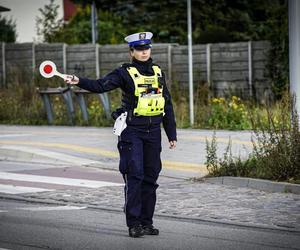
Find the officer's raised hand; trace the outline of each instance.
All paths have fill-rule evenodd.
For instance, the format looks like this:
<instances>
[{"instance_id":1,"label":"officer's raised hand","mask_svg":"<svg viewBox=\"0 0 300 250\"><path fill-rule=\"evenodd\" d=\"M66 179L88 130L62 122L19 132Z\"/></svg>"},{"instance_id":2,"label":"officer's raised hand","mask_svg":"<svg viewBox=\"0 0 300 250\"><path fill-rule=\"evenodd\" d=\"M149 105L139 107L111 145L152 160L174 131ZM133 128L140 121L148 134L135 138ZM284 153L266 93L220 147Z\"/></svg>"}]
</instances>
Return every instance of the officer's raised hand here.
<instances>
[{"instance_id":1,"label":"officer's raised hand","mask_svg":"<svg viewBox=\"0 0 300 250\"><path fill-rule=\"evenodd\" d=\"M79 83L79 78L77 76L73 75L66 75L65 79L64 80L67 84L71 84L75 85Z\"/></svg>"}]
</instances>

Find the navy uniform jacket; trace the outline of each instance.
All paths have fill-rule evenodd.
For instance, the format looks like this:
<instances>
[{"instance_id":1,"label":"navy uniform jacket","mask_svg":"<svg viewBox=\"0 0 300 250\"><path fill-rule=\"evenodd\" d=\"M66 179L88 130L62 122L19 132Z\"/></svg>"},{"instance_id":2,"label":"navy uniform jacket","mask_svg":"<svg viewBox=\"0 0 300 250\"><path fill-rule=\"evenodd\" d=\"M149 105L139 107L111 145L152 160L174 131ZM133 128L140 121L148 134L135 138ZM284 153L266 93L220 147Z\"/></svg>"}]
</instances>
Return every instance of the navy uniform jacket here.
<instances>
[{"instance_id":1,"label":"navy uniform jacket","mask_svg":"<svg viewBox=\"0 0 300 250\"><path fill-rule=\"evenodd\" d=\"M144 128L147 127L159 126L162 122L167 135L169 141L177 140L176 129L176 125L174 113L170 94L165 83L165 78L164 73L162 78L163 90L163 95L165 99L165 107L164 109L165 115L151 116L134 116L133 111L137 103L137 99L134 94L135 88L134 83L132 79L127 70L127 67L131 66L136 67L139 72L143 75L149 75L149 76L154 74L152 67L153 65L151 57L147 62L143 62L133 59L132 64L125 64L109 73L104 77L97 80L92 80L84 78L79 78L79 82L77 86L92 92L101 93L110 91L117 88L121 88L123 92L122 97L122 110L128 112L127 121L126 121L128 126L132 126Z\"/></svg>"}]
</instances>

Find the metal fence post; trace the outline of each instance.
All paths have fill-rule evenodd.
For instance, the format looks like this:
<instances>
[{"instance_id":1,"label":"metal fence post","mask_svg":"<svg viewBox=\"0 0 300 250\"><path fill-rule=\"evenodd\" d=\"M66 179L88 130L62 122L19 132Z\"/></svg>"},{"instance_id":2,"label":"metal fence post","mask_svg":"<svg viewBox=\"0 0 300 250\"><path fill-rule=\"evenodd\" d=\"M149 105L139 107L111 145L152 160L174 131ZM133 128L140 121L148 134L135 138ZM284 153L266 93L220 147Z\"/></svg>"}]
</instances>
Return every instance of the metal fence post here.
<instances>
[{"instance_id":1,"label":"metal fence post","mask_svg":"<svg viewBox=\"0 0 300 250\"><path fill-rule=\"evenodd\" d=\"M63 45L63 49L62 47L63 51L63 71L66 75L67 71L67 59L66 52L67 46L64 42Z\"/></svg>"},{"instance_id":2,"label":"metal fence post","mask_svg":"<svg viewBox=\"0 0 300 250\"><path fill-rule=\"evenodd\" d=\"M253 90L252 92L253 87L252 76L253 76L252 65L252 43L250 40L248 43L248 78L249 92L249 96L252 97L253 95Z\"/></svg>"},{"instance_id":3,"label":"metal fence post","mask_svg":"<svg viewBox=\"0 0 300 250\"><path fill-rule=\"evenodd\" d=\"M5 42L3 42L2 45L2 77L3 75L2 80L2 87L6 87L6 62L5 47Z\"/></svg>"},{"instance_id":4,"label":"metal fence post","mask_svg":"<svg viewBox=\"0 0 300 250\"><path fill-rule=\"evenodd\" d=\"M207 44L206 47L206 66L207 78L207 82L209 90L208 96L210 99L211 95L211 44Z\"/></svg>"},{"instance_id":5,"label":"metal fence post","mask_svg":"<svg viewBox=\"0 0 300 250\"><path fill-rule=\"evenodd\" d=\"M188 54L189 82L189 104L190 122L191 128L194 124L194 105L193 86L193 61L192 34L192 25L191 0L187 0L187 10L188 34Z\"/></svg>"},{"instance_id":6,"label":"metal fence post","mask_svg":"<svg viewBox=\"0 0 300 250\"><path fill-rule=\"evenodd\" d=\"M289 0L288 5L289 3L289 57L290 73L289 71L290 81L290 92L294 99L295 97L295 108L298 115L298 123L300 127L300 73L299 69L300 65L300 43L299 45L300 37L299 29L300 27L300 2L296 0Z\"/></svg>"},{"instance_id":7,"label":"metal fence post","mask_svg":"<svg viewBox=\"0 0 300 250\"><path fill-rule=\"evenodd\" d=\"M33 80L35 76L36 61L35 52L35 44L33 41L32 46L32 68Z\"/></svg>"},{"instance_id":8,"label":"metal fence post","mask_svg":"<svg viewBox=\"0 0 300 250\"><path fill-rule=\"evenodd\" d=\"M169 90L171 90L172 80L172 45L168 45L167 49L168 49L167 53L168 65L168 77L169 87L168 85Z\"/></svg>"}]
</instances>

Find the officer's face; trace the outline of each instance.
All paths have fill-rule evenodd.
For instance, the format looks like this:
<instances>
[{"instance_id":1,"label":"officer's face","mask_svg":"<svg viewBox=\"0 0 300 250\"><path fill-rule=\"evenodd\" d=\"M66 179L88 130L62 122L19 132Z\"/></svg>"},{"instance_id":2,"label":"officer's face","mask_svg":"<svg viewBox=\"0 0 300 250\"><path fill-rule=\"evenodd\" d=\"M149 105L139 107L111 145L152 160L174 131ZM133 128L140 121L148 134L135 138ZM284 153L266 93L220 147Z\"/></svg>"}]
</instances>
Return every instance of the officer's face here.
<instances>
[{"instance_id":1,"label":"officer's face","mask_svg":"<svg viewBox=\"0 0 300 250\"><path fill-rule=\"evenodd\" d=\"M131 56L140 61L147 61L150 57L151 53L151 49L149 48L147 49L139 50L133 49L131 52L130 50Z\"/></svg>"}]
</instances>

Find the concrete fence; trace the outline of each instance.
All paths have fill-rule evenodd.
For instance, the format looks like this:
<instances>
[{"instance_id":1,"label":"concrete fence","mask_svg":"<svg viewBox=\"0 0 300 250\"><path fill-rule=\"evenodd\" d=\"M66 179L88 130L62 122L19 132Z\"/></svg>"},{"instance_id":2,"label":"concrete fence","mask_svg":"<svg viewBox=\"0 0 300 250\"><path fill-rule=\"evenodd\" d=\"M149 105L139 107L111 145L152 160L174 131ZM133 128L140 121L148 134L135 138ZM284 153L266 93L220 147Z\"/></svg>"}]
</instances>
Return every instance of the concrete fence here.
<instances>
[{"instance_id":1,"label":"concrete fence","mask_svg":"<svg viewBox=\"0 0 300 250\"><path fill-rule=\"evenodd\" d=\"M257 98L264 98L270 95L270 80L266 76L266 70L267 56L270 45L267 41L259 41L255 42L222 43L218 44L194 45L193 50L194 86L196 86L202 82L207 82L216 96L222 96L227 93L235 94L246 97L256 95ZM102 76L121 64L129 61L129 54L127 45L95 45L91 44L69 45L60 43L50 44L36 44L32 43L14 44L8 44L2 43L0 57L0 86L3 87L10 85L11 74L14 74L21 69L23 74L27 74L29 77L38 70L40 63L45 60L51 60L55 62L60 72L74 74L81 76L92 78L97 78ZM152 51L152 57L156 63L160 65L165 72L169 87L176 82L181 85L188 86L188 47L175 44L154 44Z\"/></svg>"}]
</instances>

